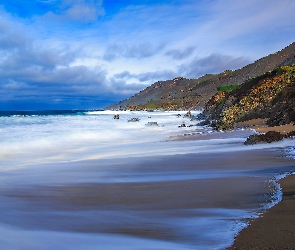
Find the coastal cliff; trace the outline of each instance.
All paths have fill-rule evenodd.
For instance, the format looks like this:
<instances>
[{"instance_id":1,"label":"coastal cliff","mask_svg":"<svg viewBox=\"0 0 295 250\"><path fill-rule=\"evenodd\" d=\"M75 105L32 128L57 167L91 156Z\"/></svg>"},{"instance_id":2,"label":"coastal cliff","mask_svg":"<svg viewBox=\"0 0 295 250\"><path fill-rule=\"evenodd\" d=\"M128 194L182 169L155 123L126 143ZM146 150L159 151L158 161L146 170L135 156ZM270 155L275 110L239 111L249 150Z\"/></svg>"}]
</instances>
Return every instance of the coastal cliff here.
<instances>
[{"instance_id":1,"label":"coastal cliff","mask_svg":"<svg viewBox=\"0 0 295 250\"><path fill-rule=\"evenodd\" d=\"M267 119L267 125L274 126L284 125L295 122L295 65L291 66L281 66L273 70L246 81L244 84L236 86L231 90L229 87L220 89L206 104L203 114L208 120L213 120L218 130L225 130L232 129L235 123L260 118Z\"/></svg>"},{"instance_id":2,"label":"coastal cliff","mask_svg":"<svg viewBox=\"0 0 295 250\"><path fill-rule=\"evenodd\" d=\"M155 109L168 110L183 110L200 109L208 106L207 103L216 93L218 88L222 86L241 85L248 82L250 79L259 77L272 71L281 66L291 65L295 64L295 43L293 43L282 50L262 58L240 69L234 71L230 70L227 70L219 74L208 74L196 79L187 79L183 77L178 77L172 80L160 81L155 83L126 100L123 100L117 104L110 105L107 109L119 109L142 110L151 110Z\"/></svg>"}]
</instances>

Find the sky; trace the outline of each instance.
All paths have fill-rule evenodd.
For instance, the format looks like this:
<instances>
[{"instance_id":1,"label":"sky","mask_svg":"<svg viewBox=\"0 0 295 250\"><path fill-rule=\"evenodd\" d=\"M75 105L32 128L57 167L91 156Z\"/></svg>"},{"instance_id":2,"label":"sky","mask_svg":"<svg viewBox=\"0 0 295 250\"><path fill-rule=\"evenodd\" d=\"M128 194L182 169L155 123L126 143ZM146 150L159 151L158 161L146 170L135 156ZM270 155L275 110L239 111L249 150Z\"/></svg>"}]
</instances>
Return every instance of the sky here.
<instances>
[{"instance_id":1,"label":"sky","mask_svg":"<svg viewBox=\"0 0 295 250\"><path fill-rule=\"evenodd\" d=\"M295 0L289 0L169 0L16 0L1 0L0 5L0 110L80 109L102 108L131 96L155 82L179 77L196 78L208 73L219 73L228 69L235 70L271 53L278 51L295 41Z\"/></svg>"}]
</instances>

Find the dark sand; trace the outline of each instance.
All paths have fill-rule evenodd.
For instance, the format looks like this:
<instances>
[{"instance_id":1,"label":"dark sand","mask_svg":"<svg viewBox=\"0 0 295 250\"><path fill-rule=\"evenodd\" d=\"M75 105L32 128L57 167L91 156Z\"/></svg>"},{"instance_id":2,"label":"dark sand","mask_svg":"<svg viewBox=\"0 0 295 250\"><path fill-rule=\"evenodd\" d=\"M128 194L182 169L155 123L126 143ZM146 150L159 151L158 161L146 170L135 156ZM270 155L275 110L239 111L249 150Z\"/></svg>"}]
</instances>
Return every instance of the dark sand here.
<instances>
[{"instance_id":1,"label":"dark sand","mask_svg":"<svg viewBox=\"0 0 295 250\"><path fill-rule=\"evenodd\" d=\"M283 193L283 197L282 201L270 209L265 212L262 217L258 219L251 222L249 227L245 228L237 237L233 246L228 249L295 249L295 175L292 175L280 180L279 183L281 186Z\"/></svg>"}]
</instances>

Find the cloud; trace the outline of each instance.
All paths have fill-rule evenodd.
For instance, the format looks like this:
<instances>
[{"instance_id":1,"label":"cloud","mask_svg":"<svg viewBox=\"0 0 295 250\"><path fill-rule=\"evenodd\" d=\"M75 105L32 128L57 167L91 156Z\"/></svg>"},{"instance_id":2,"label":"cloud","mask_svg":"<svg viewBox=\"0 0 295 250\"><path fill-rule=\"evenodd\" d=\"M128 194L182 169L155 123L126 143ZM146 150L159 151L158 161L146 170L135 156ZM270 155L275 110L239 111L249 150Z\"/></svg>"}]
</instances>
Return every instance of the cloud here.
<instances>
[{"instance_id":1,"label":"cloud","mask_svg":"<svg viewBox=\"0 0 295 250\"><path fill-rule=\"evenodd\" d=\"M119 58L129 58L140 59L147 58L151 57L155 55L165 47L165 44L154 44L150 42L142 42L144 43L128 44L120 43L113 44L107 47L104 53L103 58L104 60L109 61L113 61Z\"/></svg>"},{"instance_id":2,"label":"cloud","mask_svg":"<svg viewBox=\"0 0 295 250\"><path fill-rule=\"evenodd\" d=\"M31 40L27 34L23 30L23 26L18 23L2 9L0 7L0 51L4 51L8 50L22 46L24 46L29 43L31 42Z\"/></svg>"},{"instance_id":3,"label":"cloud","mask_svg":"<svg viewBox=\"0 0 295 250\"><path fill-rule=\"evenodd\" d=\"M165 55L170 57L176 60L180 60L185 59L191 56L195 50L195 48L194 46L190 46L185 49L174 49L168 50L165 54Z\"/></svg>"},{"instance_id":4,"label":"cloud","mask_svg":"<svg viewBox=\"0 0 295 250\"><path fill-rule=\"evenodd\" d=\"M112 93L119 96L125 95L123 96L129 97L135 93L145 88L145 86L141 84L137 83L128 83L127 85L126 81L125 81L121 79L117 79L114 77L113 76L110 80L110 85L112 89ZM119 99L122 100L122 98Z\"/></svg>"},{"instance_id":5,"label":"cloud","mask_svg":"<svg viewBox=\"0 0 295 250\"><path fill-rule=\"evenodd\" d=\"M59 3L55 1L42 1L43 3L54 4L52 10L48 12L43 16L51 20L62 21L74 21L84 23L89 23L97 21L98 17L102 16L106 13L102 5L102 0L64 0Z\"/></svg>"},{"instance_id":6,"label":"cloud","mask_svg":"<svg viewBox=\"0 0 295 250\"><path fill-rule=\"evenodd\" d=\"M23 102L31 97L32 103L37 99L51 105L51 101L64 104L77 102L77 105L96 103L102 100L112 102L127 95L131 95L156 81L169 79L179 76L193 78L209 73L219 73L227 69L236 69L284 47L294 41L294 20L293 15L295 4L293 0L273 1L275 0L247 1L225 0L178 1L112 1L92 0L41 0L31 1L24 5L23 1L17 0L16 2L5 0L0 8L0 101L9 98Z\"/></svg>"},{"instance_id":7,"label":"cloud","mask_svg":"<svg viewBox=\"0 0 295 250\"><path fill-rule=\"evenodd\" d=\"M241 57L235 57L228 55L224 55L215 53L206 57L200 58L197 57L190 62L188 63L183 64L179 67L179 71L184 73L182 74L186 76L186 77L193 78L199 77L206 74L214 74L222 72L229 69L234 70L242 67L248 64L249 60L245 58Z\"/></svg>"},{"instance_id":8,"label":"cloud","mask_svg":"<svg viewBox=\"0 0 295 250\"><path fill-rule=\"evenodd\" d=\"M176 72L169 70L160 70L162 71L146 72L145 72L137 74L133 74L128 71L124 71L120 73L114 75L114 78L117 79L125 79L123 80L135 79L140 82L154 82L160 80L165 80L170 79L176 76L177 74Z\"/></svg>"},{"instance_id":9,"label":"cloud","mask_svg":"<svg viewBox=\"0 0 295 250\"><path fill-rule=\"evenodd\" d=\"M98 66L94 67L88 67L81 65L72 66L78 57L84 56L83 51L72 48L66 44L61 46L42 44L32 39L12 17L1 18L0 17L0 24L1 33L0 38L0 53L2 56L0 59L0 102L2 108L15 107L22 108L22 103L36 103L47 103L47 105L69 105L88 105L90 101L93 106L102 99L106 100L114 90L109 87L106 70ZM12 31L18 31L16 40L16 34Z\"/></svg>"}]
</instances>

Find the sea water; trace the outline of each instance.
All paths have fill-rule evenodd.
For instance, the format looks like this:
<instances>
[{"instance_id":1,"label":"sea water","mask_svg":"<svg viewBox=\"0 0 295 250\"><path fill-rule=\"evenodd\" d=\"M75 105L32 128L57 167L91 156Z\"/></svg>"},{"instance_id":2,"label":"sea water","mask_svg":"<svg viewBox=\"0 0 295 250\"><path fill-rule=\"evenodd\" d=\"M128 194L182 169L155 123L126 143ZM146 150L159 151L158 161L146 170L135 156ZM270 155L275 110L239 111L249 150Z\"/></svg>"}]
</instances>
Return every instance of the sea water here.
<instances>
[{"instance_id":1,"label":"sea water","mask_svg":"<svg viewBox=\"0 0 295 250\"><path fill-rule=\"evenodd\" d=\"M217 133L208 127L196 126L199 121L185 116L186 112L182 111L159 112L127 111L33 111L29 112L0 112L0 205L0 249L177 249L223 249L232 243L235 235L246 225L248 220L258 216L262 209L280 200L280 192L272 178L290 171L288 160L283 158L267 166L249 164L249 168L240 168L239 159L232 156L231 161L223 155L229 153L276 148L287 148L290 156L293 148L293 140L287 140L274 144L258 145L246 147L243 143L246 137L254 131L244 130L236 132L219 132L209 140L205 135ZM200 135L199 140L174 140L180 135L184 138ZM216 189L223 190L220 194L227 197L219 197L216 193ZM286 168L275 169L285 161ZM239 198L244 195L250 204ZM234 205L223 205L225 200ZM196 116L200 111L195 111L191 113ZM114 119L115 114L119 114L119 119ZM247 183L251 183L252 187L248 187Z\"/></svg>"}]
</instances>

